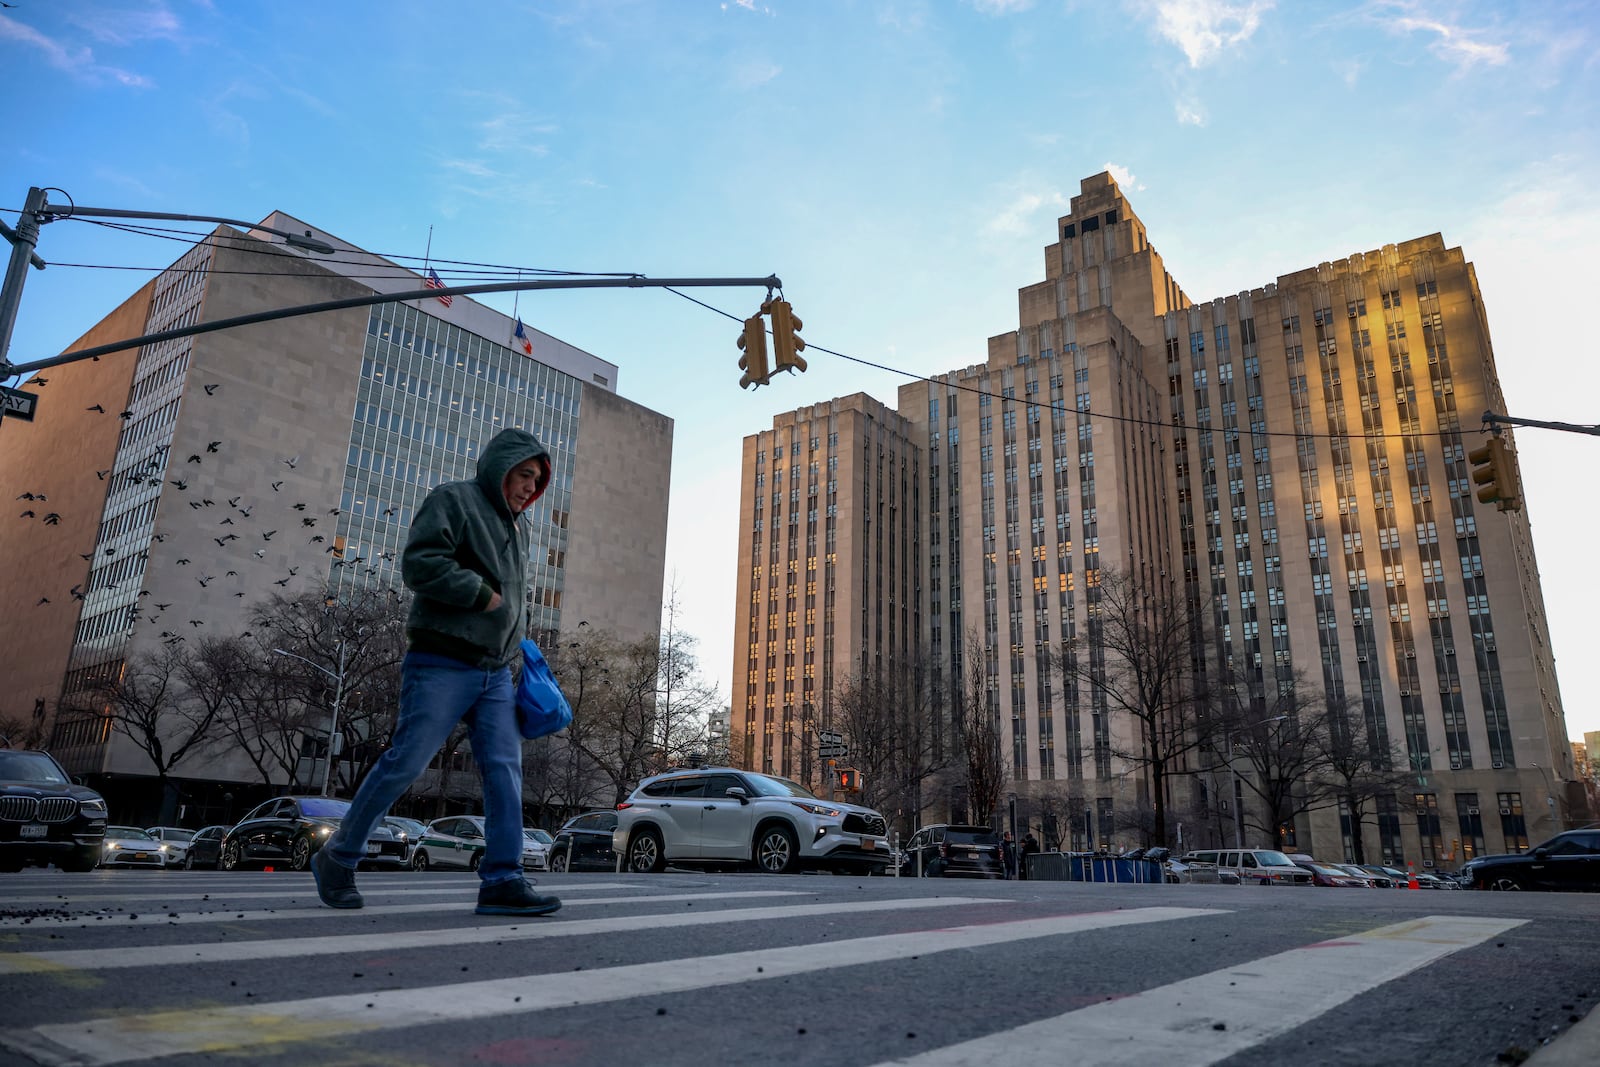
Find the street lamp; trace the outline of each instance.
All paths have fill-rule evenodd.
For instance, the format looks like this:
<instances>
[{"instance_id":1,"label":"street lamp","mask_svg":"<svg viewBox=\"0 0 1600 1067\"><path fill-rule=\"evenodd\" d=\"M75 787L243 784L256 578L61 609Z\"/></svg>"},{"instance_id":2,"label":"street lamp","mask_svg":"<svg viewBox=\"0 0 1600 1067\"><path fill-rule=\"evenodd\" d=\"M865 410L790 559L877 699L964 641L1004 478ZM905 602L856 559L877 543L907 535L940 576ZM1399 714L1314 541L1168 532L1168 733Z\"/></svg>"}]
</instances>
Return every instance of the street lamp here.
<instances>
[{"instance_id":1,"label":"street lamp","mask_svg":"<svg viewBox=\"0 0 1600 1067\"><path fill-rule=\"evenodd\" d=\"M72 205L57 207L49 204L46 189L32 187L29 191L15 229L0 222L0 234L13 245L0 294L0 368L4 368L29 266L43 270L47 264L35 251L40 231L45 223L72 217L101 217L208 222L227 224L272 233L282 237L290 246L323 254L332 254L336 251L330 244L312 236L308 231L302 234L233 218L150 211L87 207Z\"/></svg>"},{"instance_id":2,"label":"street lamp","mask_svg":"<svg viewBox=\"0 0 1600 1067\"><path fill-rule=\"evenodd\" d=\"M1228 765L1233 787L1231 801L1235 834L1235 849L1242 849L1242 798L1241 779L1233 763L1233 752L1232 739L1235 733L1272 723L1289 719L1288 714L1275 716L1227 730L1225 734L1225 759Z\"/></svg>"},{"instance_id":3,"label":"street lamp","mask_svg":"<svg viewBox=\"0 0 1600 1067\"><path fill-rule=\"evenodd\" d=\"M333 680L335 686L331 712L327 757L321 789L321 796L329 796L333 764L340 747L340 736L337 731L344 685L346 661L346 642L341 639L338 646L338 673L334 672L298 654L277 648L272 649L272 653L295 659L320 671Z\"/></svg>"}]
</instances>

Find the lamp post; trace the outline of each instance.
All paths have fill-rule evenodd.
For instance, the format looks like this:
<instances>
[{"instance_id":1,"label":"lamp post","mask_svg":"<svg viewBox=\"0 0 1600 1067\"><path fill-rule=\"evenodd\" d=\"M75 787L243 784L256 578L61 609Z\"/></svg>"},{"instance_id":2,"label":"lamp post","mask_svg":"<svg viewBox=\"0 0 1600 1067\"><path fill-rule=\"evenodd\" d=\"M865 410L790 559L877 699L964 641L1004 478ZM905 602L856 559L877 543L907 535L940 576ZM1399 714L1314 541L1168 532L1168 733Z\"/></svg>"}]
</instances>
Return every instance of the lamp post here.
<instances>
[{"instance_id":1,"label":"lamp post","mask_svg":"<svg viewBox=\"0 0 1600 1067\"><path fill-rule=\"evenodd\" d=\"M331 710L327 758L320 792L323 797L329 796L333 764L339 749L340 736L337 732L343 692L346 663L346 643L342 638L338 645L338 669L336 673L298 654L281 649L273 648L272 653L295 659L327 675L334 683L334 694Z\"/></svg>"},{"instance_id":2,"label":"lamp post","mask_svg":"<svg viewBox=\"0 0 1600 1067\"><path fill-rule=\"evenodd\" d=\"M0 222L0 234L11 243L12 249L0 294L0 370L7 366L7 357L29 265L42 270L48 265L35 251L41 228L45 223L73 217L101 217L222 223L272 233L282 237L290 246L323 254L332 254L336 251L331 245L306 233L302 234L233 218L150 211L87 207L72 205L57 207L49 203L46 189L32 187L29 191L15 229Z\"/></svg>"},{"instance_id":3,"label":"lamp post","mask_svg":"<svg viewBox=\"0 0 1600 1067\"><path fill-rule=\"evenodd\" d=\"M1231 801L1235 834L1234 849L1242 849L1242 798L1241 779L1233 763L1233 752L1232 739L1235 733L1287 719L1287 714L1267 718L1256 722L1230 729L1225 734L1225 759L1228 765L1233 787Z\"/></svg>"}]
</instances>

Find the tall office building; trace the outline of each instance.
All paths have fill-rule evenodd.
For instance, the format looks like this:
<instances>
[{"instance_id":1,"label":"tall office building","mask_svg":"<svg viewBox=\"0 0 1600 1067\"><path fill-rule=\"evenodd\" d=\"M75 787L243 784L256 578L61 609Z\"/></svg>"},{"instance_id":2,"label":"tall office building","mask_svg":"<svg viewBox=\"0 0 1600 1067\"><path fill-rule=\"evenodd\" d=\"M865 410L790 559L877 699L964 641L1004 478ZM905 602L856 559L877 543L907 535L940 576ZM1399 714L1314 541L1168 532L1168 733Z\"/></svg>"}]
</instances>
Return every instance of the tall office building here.
<instances>
[{"instance_id":1,"label":"tall office building","mask_svg":"<svg viewBox=\"0 0 1600 1067\"><path fill-rule=\"evenodd\" d=\"M1065 835L1075 847L1133 840L1122 814L1150 803L1144 773L1115 755L1138 744L1136 725L1051 671L1048 656L1066 640L1095 656L1088 622L1105 568L1135 574L1210 612L1220 644L1235 651L1232 669L1252 693L1271 694L1298 674L1349 708L1366 743L1412 774L1404 791L1380 799L1362 834L1369 854L1450 866L1475 853L1525 848L1572 818L1572 768L1527 517L1476 502L1467 452L1479 445L1478 413L1502 409L1486 316L1471 263L1435 234L1288 274L1261 288L1197 304L1175 283L1110 175L1086 179L1046 251L1045 279L1019 290L1019 328L989 339L987 362L903 386L897 399L924 503L909 526L922 642L955 679L980 671L1021 810L1066 794L1097 815L1095 837ZM746 444L739 630L734 677L735 731L761 736L789 697L751 612L766 608L751 526L764 516L748 504L768 492L750 448L807 416L804 408ZM1169 786L1168 807L1186 817L1186 843L1232 839L1226 775L1192 756ZM1332 807L1297 818L1285 841L1304 851L1339 853L1350 847L1350 818ZM838 579L828 568L862 566L844 547L868 529L840 530L838 564L824 557L819 581L837 592L834 619L875 611L876 590ZM828 662L856 662L869 644L827 651ZM839 498L867 499L866 482L842 482ZM933 819L962 810L956 788ZM984 662L966 661L973 633ZM808 700L827 707L826 680Z\"/></svg>"},{"instance_id":2,"label":"tall office building","mask_svg":"<svg viewBox=\"0 0 1600 1067\"><path fill-rule=\"evenodd\" d=\"M529 428L550 449L554 468L552 484L533 512L530 625L542 639L582 621L632 637L658 633L663 581L672 420L616 394L618 367L527 326L467 298L432 298L314 314L160 342L93 362L66 364L40 376L37 420L0 425L0 491L45 500L10 518L0 549L0 595L11 608L0 623L7 681L0 712L13 719L49 715L164 640L239 633L252 604L272 593L399 583L398 560L414 510L432 485L473 475L479 448L503 427ZM220 229L191 249L84 336L75 348L276 308L419 289L420 276L321 232L336 254L301 253L266 233ZM49 746L72 771L102 782L150 775L151 765L93 709L64 712L50 727ZM211 753L178 775L247 782L255 774ZM276 213L262 225L313 233L301 221Z\"/></svg>"}]
</instances>

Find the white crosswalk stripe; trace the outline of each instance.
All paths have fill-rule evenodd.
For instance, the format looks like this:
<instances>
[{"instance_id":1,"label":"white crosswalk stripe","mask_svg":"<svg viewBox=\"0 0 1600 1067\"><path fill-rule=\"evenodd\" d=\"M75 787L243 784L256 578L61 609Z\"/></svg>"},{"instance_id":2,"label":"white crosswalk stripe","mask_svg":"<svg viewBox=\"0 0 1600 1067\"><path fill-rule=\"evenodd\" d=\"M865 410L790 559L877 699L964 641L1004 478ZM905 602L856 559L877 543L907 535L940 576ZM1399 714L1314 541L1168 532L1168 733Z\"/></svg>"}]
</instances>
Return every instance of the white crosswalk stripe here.
<instances>
[{"instance_id":1,"label":"white crosswalk stripe","mask_svg":"<svg viewBox=\"0 0 1600 1067\"><path fill-rule=\"evenodd\" d=\"M1170 1063L1196 1067L1218 1062L1298 1026L1359 995L1443 957L1523 924L1524 920L1436 916L1380 928L1361 935L1310 945L1026 1025L1017 1029L887 1063L912 1067L988 1067L995 1063L1059 1063L1064 1050L1091 1050L1079 1061L1107 1067Z\"/></svg>"},{"instance_id":2,"label":"white crosswalk stripe","mask_svg":"<svg viewBox=\"0 0 1600 1067\"><path fill-rule=\"evenodd\" d=\"M562 883L567 908L609 906L615 914L485 922L467 912L476 880L422 887L404 879L362 881L370 906L355 913L322 908L304 891L267 878L256 894L244 879L228 883L227 899L252 906L209 911L203 885L160 896L176 911L69 927L78 945L58 951L13 951L42 945L38 925L0 938L0 1003L29 988L91 989L124 974L152 993L97 1010L56 1003L34 1026L14 1015L0 1022L0 1062L98 1067L195 1055L254 1063L362 1045L414 1041L410 1029L460 1023L470 1033L495 1025L514 1033L544 1033L558 1018L538 1013L582 1006L605 1013L616 1002L747 986L770 989L834 971L820 982L852 988L878 981L872 968L932 958L992 960L1020 953L1071 958L1070 943L1049 940L1158 925L1155 939L1250 920L1239 907L1123 906L1062 914L1014 894L903 897L880 886L828 894L799 881L670 882L653 879ZM978 1036L969 1026L944 1045L880 1063L928 1067L991 1067L996 1063L1090 1063L1112 1067L1172 1061L1199 1067L1244 1054L1394 980L1518 927L1527 920L1476 916L1428 916L1349 933L1307 945L1279 937L1271 954L1252 959L1230 956L1221 968L1086 1006ZM384 960L402 974L399 987L357 990L327 981L298 988L298 998L230 1003L164 997L162 989L206 988L182 970L189 965L258 963L264 969L251 985L284 990L282 974L326 971L317 961L341 955ZM433 961L520 942L541 946L534 952L507 949L496 978L440 983ZM573 969L549 967L548 956L582 947L602 934L644 939L606 942L623 957ZM738 951L698 954L681 946L719 941ZM251 971L211 972L244 983ZM766 1004L760 993L721 993ZM262 906L282 895L298 897L285 906ZM313 931L282 919L316 919ZM123 907L136 893L105 897ZM953 908L959 925L938 925ZM880 1045L867 1061L894 1052Z\"/></svg>"},{"instance_id":3,"label":"white crosswalk stripe","mask_svg":"<svg viewBox=\"0 0 1600 1067\"><path fill-rule=\"evenodd\" d=\"M292 958L582 936L604 933L830 915L860 914L905 909L934 908L1003 903L997 900L956 896L929 899L811 904L670 914L649 914L571 921L529 919L515 925L502 924L433 930L403 930L385 933L149 946L131 949L68 950L0 956L0 975L68 970L101 970Z\"/></svg>"},{"instance_id":4,"label":"white crosswalk stripe","mask_svg":"<svg viewBox=\"0 0 1600 1067\"><path fill-rule=\"evenodd\" d=\"M354 994L227 1008L107 1018L0 1034L0 1044L49 1062L107 1065L206 1051L336 1037L394 1028L529 1012L754 981L779 979L831 969L1077 932L1215 914L1216 910L1160 907L1051 917L698 957L687 967L682 960L413 989ZM944 898L939 901L897 901L895 908L940 903L978 904L974 899ZM714 917L724 921L738 912L717 912ZM767 915L800 909L765 909Z\"/></svg>"}]
</instances>

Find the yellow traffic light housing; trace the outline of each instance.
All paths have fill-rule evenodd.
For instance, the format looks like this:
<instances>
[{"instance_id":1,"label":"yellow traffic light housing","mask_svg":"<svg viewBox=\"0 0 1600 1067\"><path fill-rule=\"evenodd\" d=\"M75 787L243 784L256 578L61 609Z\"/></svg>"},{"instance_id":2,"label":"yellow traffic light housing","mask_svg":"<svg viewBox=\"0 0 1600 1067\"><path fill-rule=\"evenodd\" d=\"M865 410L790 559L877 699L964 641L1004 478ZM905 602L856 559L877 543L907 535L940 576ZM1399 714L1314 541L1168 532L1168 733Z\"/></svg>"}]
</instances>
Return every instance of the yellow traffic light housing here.
<instances>
[{"instance_id":1,"label":"yellow traffic light housing","mask_svg":"<svg viewBox=\"0 0 1600 1067\"><path fill-rule=\"evenodd\" d=\"M770 374L765 325L762 315L758 314L744 320L744 330L737 342L742 352L737 365L745 372L739 382L741 389L768 384Z\"/></svg>"},{"instance_id":2,"label":"yellow traffic light housing","mask_svg":"<svg viewBox=\"0 0 1600 1067\"><path fill-rule=\"evenodd\" d=\"M793 314L792 306L786 300L776 299L768 302L767 308L770 312L772 320L775 363L774 370L805 371L808 363L798 353L807 346L797 332L803 327L803 321Z\"/></svg>"},{"instance_id":3,"label":"yellow traffic light housing","mask_svg":"<svg viewBox=\"0 0 1600 1067\"><path fill-rule=\"evenodd\" d=\"M1482 446L1468 453L1468 458L1473 466L1472 481L1480 487L1476 495L1480 502L1496 504L1499 511L1521 511L1520 488L1516 474L1513 458L1504 440L1499 436L1493 436Z\"/></svg>"},{"instance_id":4,"label":"yellow traffic light housing","mask_svg":"<svg viewBox=\"0 0 1600 1067\"><path fill-rule=\"evenodd\" d=\"M853 768L843 768L838 771L839 777L839 784L841 791L853 793L861 792L862 785L860 772Z\"/></svg>"}]
</instances>

